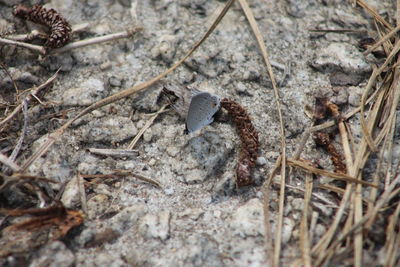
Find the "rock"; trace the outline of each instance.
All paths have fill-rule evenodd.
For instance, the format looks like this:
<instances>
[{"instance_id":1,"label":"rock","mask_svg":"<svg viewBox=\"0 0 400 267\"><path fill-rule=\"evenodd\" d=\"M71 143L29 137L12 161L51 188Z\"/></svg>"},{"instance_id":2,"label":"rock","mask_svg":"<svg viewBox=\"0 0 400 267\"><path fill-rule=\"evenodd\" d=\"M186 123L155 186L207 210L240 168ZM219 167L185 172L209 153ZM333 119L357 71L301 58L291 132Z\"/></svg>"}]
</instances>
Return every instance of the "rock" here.
<instances>
[{"instance_id":1,"label":"rock","mask_svg":"<svg viewBox=\"0 0 400 267\"><path fill-rule=\"evenodd\" d=\"M131 227L136 224L139 219L145 212L146 208L145 206L141 204L131 206L127 207L120 212L109 220L109 225L112 229L122 233Z\"/></svg>"},{"instance_id":2,"label":"rock","mask_svg":"<svg viewBox=\"0 0 400 267\"><path fill-rule=\"evenodd\" d=\"M294 198L291 202L291 204L294 210L301 211L303 210L304 203L304 199L300 198Z\"/></svg>"},{"instance_id":3,"label":"rock","mask_svg":"<svg viewBox=\"0 0 400 267\"><path fill-rule=\"evenodd\" d=\"M204 234L191 235L186 239L185 244L185 252L187 253L185 256L183 266L223 266L222 255L219 253L218 244L211 236Z\"/></svg>"},{"instance_id":4,"label":"rock","mask_svg":"<svg viewBox=\"0 0 400 267\"><path fill-rule=\"evenodd\" d=\"M316 5L316 1L298 0L287 0L286 3L286 10L288 14L294 17L299 18L306 16L306 15L308 11L314 8L311 6L315 6Z\"/></svg>"},{"instance_id":5,"label":"rock","mask_svg":"<svg viewBox=\"0 0 400 267\"><path fill-rule=\"evenodd\" d=\"M176 171L179 179L183 182L191 184L204 182L208 177L215 177L215 172L218 171L220 166L225 162L230 152L233 148L232 140L226 140L217 132L206 131L202 134L189 139L187 145L182 149L180 151L176 158L179 162L183 162L187 163L181 166Z\"/></svg>"},{"instance_id":6,"label":"rock","mask_svg":"<svg viewBox=\"0 0 400 267\"><path fill-rule=\"evenodd\" d=\"M256 164L259 166L265 166L263 165L267 164L267 159L266 161L265 157L258 157L256 160Z\"/></svg>"},{"instance_id":7,"label":"rock","mask_svg":"<svg viewBox=\"0 0 400 267\"><path fill-rule=\"evenodd\" d=\"M89 105L101 99L106 96L106 93L104 83L100 80L94 78L90 78L83 82L80 87L72 88L67 90L62 93L62 101L64 105Z\"/></svg>"},{"instance_id":8,"label":"rock","mask_svg":"<svg viewBox=\"0 0 400 267\"><path fill-rule=\"evenodd\" d=\"M338 71L340 72L335 72L330 75L329 79L332 86L344 86L357 85L361 83L365 78L365 75L361 75L356 73L346 73L342 72Z\"/></svg>"},{"instance_id":9,"label":"rock","mask_svg":"<svg viewBox=\"0 0 400 267\"><path fill-rule=\"evenodd\" d=\"M108 204L108 196L103 194L98 194L88 200L87 202L88 214L89 219L93 219L102 214L105 212L109 205Z\"/></svg>"},{"instance_id":10,"label":"rock","mask_svg":"<svg viewBox=\"0 0 400 267\"><path fill-rule=\"evenodd\" d=\"M361 88L355 87L349 87L348 90L349 94L348 99L348 103L354 107L356 107L360 106L361 101L362 93L360 89Z\"/></svg>"},{"instance_id":11,"label":"rock","mask_svg":"<svg viewBox=\"0 0 400 267\"><path fill-rule=\"evenodd\" d=\"M185 217L190 218L190 219L195 221L199 219L199 217L203 215L204 213L204 211L202 209L198 208L187 208L182 212L178 214L178 217L183 218L181 217Z\"/></svg>"},{"instance_id":12,"label":"rock","mask_svg":"<svg viewBox=\"0 0 400 267\"><path fill-rule=\"evenodd\" d=\"M167 63L172 63L174 60L175 55L176 51L177 43L180 40L174 35L167 35L169 34L161 36L161 37L158 44L152 49L152 57L154 58L161 57L161 59Z\"/></svg>"},{"instance_id":13,"label":"rock","mask_svg":"<svg viewBox=\"0 0 400 267\"><path fill-rule=\"evenodd\" d=\"M60 241L53 241L40 249L36 256L32 261L29 266L32 267L40 267L44 266L53 267L68 267L73 266L75 261L75 257L73 253Z\"/></svg>"},{"instance_id":14,"label":"rock","mask_svg":"<svg viewBox=\"0 0 400 267\"><path fill-rule=\"evenodd\" d=\"M371 67L364 59L364 57L357 47L346 43L332 43L327 46L317 49L314 55L314 59L311 63L311 66L320 71L324 73L332 73L336 71L341 71L347 73L367 74L371 71Z\"/></svg>"},{"instance_id":15,"label":"rock","mask_svg":"<svg viewBox=\"0 0 400 267\"><path fill-rule=\"evenodd\" d=\"M100 246L106 243L112 242L116 240L120 237L122 233L119 232L110 228L105 228L104 230L100 231L93 235L91 239L87 242L85 243L85 247L88 248Z\"/></svg>"},{"instance_id":16,"label":"rock","mask_svg":"<svg viewBox=\"0 0 400 267\"><path fill-rule=\"evenodd\" d=\"M292 219L287 217L283 219L282 232L282 243L285 244L290 240L292 234L293 228L294 230L295 223Z\"/></svg>"},{"instance_id":17,"label":"rock","mask_svg":"<svg viewBox=\"0 0 400 267\"><path fill-rule=\"evenodd\" d=\"M138 132L138 131L133 122L127 117L118 116L110 117L92 120L86 126L82 127L82 135L86 142L119 142L135 136Z\"/></svg>"},{"instance_id":18,"label":"rock","mask_svg":"<svg viewBox=\"0 0 400 267\"><path fill-rule=\"evenodd\" d=\"M169 236L169 232L170 212L168 211L162 211L155 215L153 214L148 214L143 217L140 221L139 226L139 230L144 237L149 238L158 238L163 241L165 241Z\"/></svg>"},{"instance_id":19,"label":"rock","mask_svg":"<svg viewBox=\"0 0 400 267\"><path fill-rule=\"evenodd\" d=\"M244 238L245 237L253 236L264 235L264 217L263 206L262 202L258 199L251 199L245 204L237 209L233 214L229 225L235 235L238 235Z\"/></svg>"},{"instance_id":20,"label":"rock","mask_svg":"<svg viewBox=\"0 0 400 267\"><path fill-rule=\"evenodd\" d=\"M67 184L64 190L64 192L61 198L61 201L66 208L74 208L76 205L80 200L78 181L77 179L80 179L76 176L73 176Z\"/></svg>"},{"instance_id":21,"label":"rock","mask_svg":"<svg viewBox=\"0 0 400 267\"><path fill-rule=\"evenodd\" d=\"M122 83L121 79L115 76L113 76L109 78L109 84L114 87L121 87Z\"/></svg>"}]
</instances>

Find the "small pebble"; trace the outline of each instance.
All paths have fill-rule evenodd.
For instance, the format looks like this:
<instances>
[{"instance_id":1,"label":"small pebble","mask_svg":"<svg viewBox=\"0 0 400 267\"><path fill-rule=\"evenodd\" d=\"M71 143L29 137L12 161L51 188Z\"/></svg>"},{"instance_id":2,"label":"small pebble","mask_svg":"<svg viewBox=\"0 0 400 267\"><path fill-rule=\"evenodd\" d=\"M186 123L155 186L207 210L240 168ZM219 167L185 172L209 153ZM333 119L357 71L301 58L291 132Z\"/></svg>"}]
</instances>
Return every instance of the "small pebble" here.
<instances>
[{"instance_id":1,"label":"small pebble","mask_svg":"<svg viewBox=\"0 0 400 267\"><path fill-rule=\"evenodd\" d=\"M256 159L256 163L258 166L262 166L266 164L267 162L265 158L266 157L259 157Z\"/></svg>"}]
</instances>

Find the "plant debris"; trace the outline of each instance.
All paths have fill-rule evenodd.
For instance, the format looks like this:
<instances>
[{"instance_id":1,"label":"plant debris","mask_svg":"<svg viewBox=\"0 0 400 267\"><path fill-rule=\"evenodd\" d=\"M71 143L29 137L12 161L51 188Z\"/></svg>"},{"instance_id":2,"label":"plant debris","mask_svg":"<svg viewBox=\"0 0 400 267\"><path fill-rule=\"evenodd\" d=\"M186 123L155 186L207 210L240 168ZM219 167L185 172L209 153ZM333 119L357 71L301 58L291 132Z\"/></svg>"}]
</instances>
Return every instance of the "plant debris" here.
<instances>
[{"instance_id":1,"label":"plant debris","mask_svg":"<svg viewBox=\"0 0 400 267\"><path fill-rule=\"evenodd\" d=\"M70 210L65 208L61 203L47 208L35 209L13 209L15 210L0 209L0 213L10 216L20 216L29 215L33 217L13 224L2 230L3 236L0 240L0 257L4 257L14 253L22 253L40 246L51 240L57 240L62 238L74 227L81 225L84 221L84 217L81 211Z\"/></svg>"},{"instance_id":2,"label":"plant debris","mask_svg":"<svg viewBox=\"0 0 400 267\"><path fill-rule=\"evenodd\" d=\"M258 134L253 125L250 117L245 109L241 105L234 101L226 98L221 99L221 107L227 110L227 111L232 118L236 126L240 136L242 144L236 169L237 180L236 181L237 186L240 187L250 185L254 183L252 176L252 170L255 165L256 160L258 155L260 146L259 141Z\"/></svg>"},{"instance_id":3,"label":"plant debris","mask_svg":"<svg viewBox=\"0 0 400 267\"><path fill-rule=\"evenodd\" d=\"M14 16L40 24L49 27L50 33L44 47L53 48L59 48L65 45L70 39L71 29L70 25L65 18L54 9L47 9L39 5L35 5L30 8L21 4L16 6L13 12Z\"/></svg>"}]
</instances>

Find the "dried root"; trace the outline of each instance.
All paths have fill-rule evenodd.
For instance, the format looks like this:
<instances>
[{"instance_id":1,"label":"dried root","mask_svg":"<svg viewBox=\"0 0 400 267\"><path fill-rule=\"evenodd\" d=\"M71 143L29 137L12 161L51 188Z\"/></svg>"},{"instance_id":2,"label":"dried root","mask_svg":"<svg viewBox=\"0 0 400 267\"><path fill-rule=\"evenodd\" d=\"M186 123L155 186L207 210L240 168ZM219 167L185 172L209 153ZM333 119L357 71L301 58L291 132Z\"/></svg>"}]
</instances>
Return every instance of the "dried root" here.
<instances>
[{"instance_id":1,"label":"dried root","mask_svg":"<svg viewBox=\"0 0 400 267\"><path fill-rule=\"evenodd\" d=\"M56 10L52 9L47 9L39 5L35 5L30 8L23 5L19 5L15 7L13 12L14 16L40 24L49 27L50 30L50 34L45 44L46 47L51 48L58 48L64 46L70 39L71 28L69 24Z\"/></svg>"},{"instance_id":2,"label":"dried root","mask_svg":"<svg viewBox=\"0 0 400 267\"><path fill-rule=\"evenodd\" d=\"M225 98L221 100L221 106L226 109L229 114L233 119L239 132L240 137L242 145L240 154L239 159L236 170L237 178L236 183L238 187L250 185L254 183L252 176L252 170L255 165L259 150L259 143L258 134L253 125L249 116L244 108L237 103L231 100Z\"/></svg>"}]
</instances>

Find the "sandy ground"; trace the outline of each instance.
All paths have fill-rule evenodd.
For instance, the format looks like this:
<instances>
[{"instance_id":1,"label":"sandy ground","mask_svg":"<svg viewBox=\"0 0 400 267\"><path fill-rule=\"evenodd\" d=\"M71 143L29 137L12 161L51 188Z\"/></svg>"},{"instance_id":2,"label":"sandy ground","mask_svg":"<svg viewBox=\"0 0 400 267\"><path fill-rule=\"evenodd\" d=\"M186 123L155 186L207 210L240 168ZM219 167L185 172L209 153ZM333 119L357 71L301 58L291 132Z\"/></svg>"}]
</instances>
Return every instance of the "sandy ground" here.
<instances>
[{"instance_id":1,"label":"sandy ground","mask_svg":"<svg viewBox=\"0 0 400 267\"><path fill-rule=\"evenodd\" d=\"M73 231L65 240L52 242L23 256L10 256L0 261L12 267L21 262L38 266L265 266L267 261L265 255L262 184L268 176L280 152L279 119L272 86L252 31L240 6L236 3L208 39L182 66L146 91L94 111L73 124L48 152L29 168L30 173L43 176L65 183L72 180L79 173L87 175L112 173L117 169L123 169L159 181L161 188L131 177L99 180L86 186L87 216L83 226ZM209 0L155 1L116 0L96 1L51 0L45 6L56 8L71 24L90 23L88 30L74 36L74 40L109 34L138 26L144 27L134 37L86 47L57 55L43 57L21 48L1 47L2 58L22 90L42 83L61 67L61 73L40 100L47 105L30 105L28 130L18 162L22 162L55 130L84 107L114 93L155 77L183 56L202 35L221 10L224 1ZM371 70L357 44L367 33L323 33L310 31L314 29L347 29L372 31L371 18L360 9L352 7L349 1L330 0L272 1L248 1L263 35L278 83L282 105L288 156L293 155L303 132L313 121L304 113L306 105L313 106L316 95L327 95L345 111L359 104L361 92ZM103 156L89 152L90 148L124 149L158 109L157 97L164 86L181 86L209 92L234 100L247 109L260 136L261 149L254 175L256 185L237 190L235 186L235 170L240 144L235 128L229 121L217 121L197 132L185 136L185 122L171 109L159 115L133 149L137 152L130 156ZM303 192L294 189L304 187L304 173L298 172L290 182L285 203L281 262L284 267L299 257L299 227L303 205ZM336 199L326 191L316 190L312 207L316 223L312 230L313 244L324 234L337 207ZM34 26L12 16L12 1L0 1L0 24L19 33L25 33ZM318 163L326 169L333 169L329 156L309 139L302 156L307 159L318 159ZM81 208L77 188L71 182L62 199L65 205L77 209ZM279 186L273 185L269 196L270 224L275 231ZM367 1L384 15L394 11L391 1ZM2 197L9 207L18 207L24 201L6 191ZM13 86L2 71L3 84L11 93ZM0 145L4 154L12 144L6 140ZM12 124L16 136L22 124L16 120ZM358 122L351 120L356 137L359 132ZM69 111L50 120L49 114ZM52 185L54 191L60 190L60 185ZM30 203L40 203L34 197Z\"/></svg>"}]
</instances>

